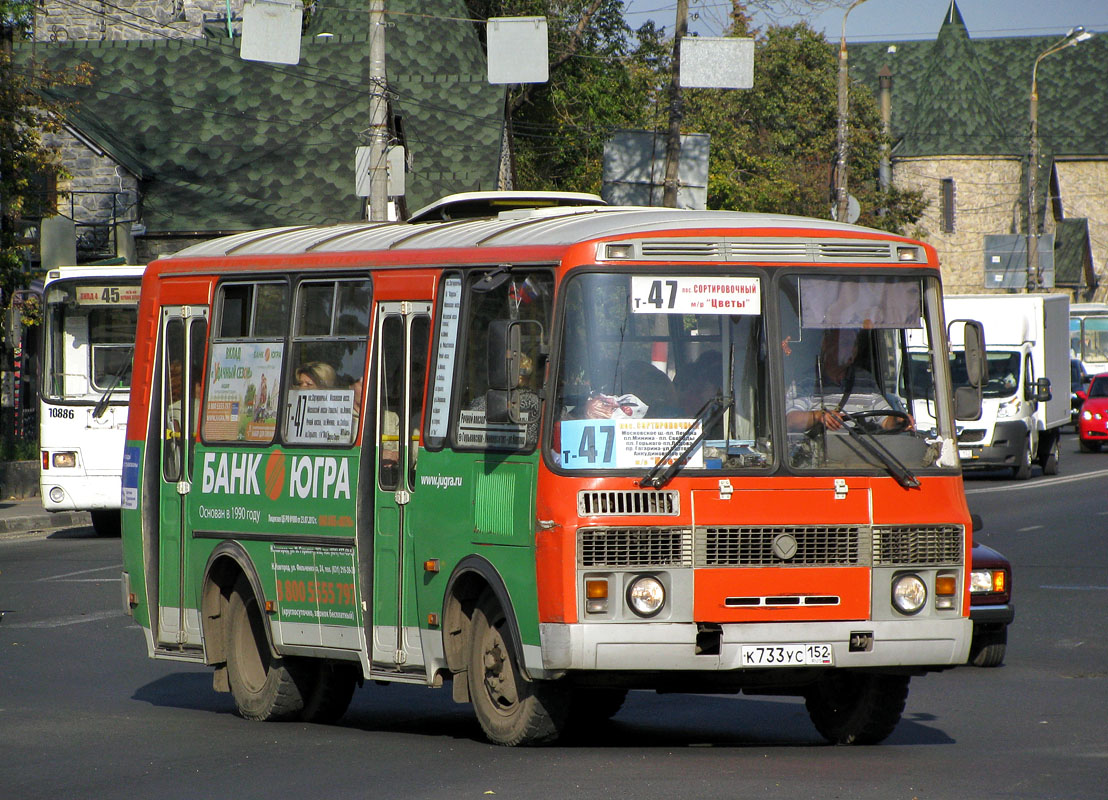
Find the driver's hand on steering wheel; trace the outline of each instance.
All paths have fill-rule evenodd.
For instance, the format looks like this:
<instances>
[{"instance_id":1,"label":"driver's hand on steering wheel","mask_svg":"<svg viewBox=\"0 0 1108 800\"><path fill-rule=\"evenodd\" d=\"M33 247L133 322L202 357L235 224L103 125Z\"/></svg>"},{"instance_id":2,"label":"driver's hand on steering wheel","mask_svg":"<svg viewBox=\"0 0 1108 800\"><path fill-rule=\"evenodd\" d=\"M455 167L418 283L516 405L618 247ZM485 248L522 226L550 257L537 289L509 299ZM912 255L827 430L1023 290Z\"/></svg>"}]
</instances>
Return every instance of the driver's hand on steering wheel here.
<instances>
[{"instance_id":1,"label":"driver's hand on steering wheel","mask_svg":"<svg viewBox=\"0 0 1108 800\"><path fill-rule=\"evenodd\" d=\"M842 429L844 422L844 417L840 411L832 409L817 409L812 412L812 426L819 424L823 425L825 429L834 431Z\"/></svg>"}]
</instances>

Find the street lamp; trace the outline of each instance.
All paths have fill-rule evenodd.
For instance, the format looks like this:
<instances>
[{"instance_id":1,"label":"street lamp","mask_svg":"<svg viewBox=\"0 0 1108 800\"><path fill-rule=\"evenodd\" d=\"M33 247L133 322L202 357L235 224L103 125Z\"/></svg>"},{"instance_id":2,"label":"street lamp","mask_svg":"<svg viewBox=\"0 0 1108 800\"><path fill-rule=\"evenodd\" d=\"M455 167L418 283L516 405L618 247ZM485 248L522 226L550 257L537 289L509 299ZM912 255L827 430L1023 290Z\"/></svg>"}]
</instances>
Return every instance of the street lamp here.
<instances>
[{"instance_id":1,"label":"street lamp","mask_svg":"<svg viewBox=\"0 0 1108 800\"><path fill-rule=\"evenodd\" d=\"M1086 31L1084 27L1078 26L1070 30L1064 38L1041 53L1036 59L1033 67L1030 94L1030 149L1027 179L1028 215L1027 248L1027 291L1031 292L1041 288L1042 278L1038 250L1038 219L1035 195L1036 176L1039 156L1038 127L1038 101L1037 70L1040 63L1044 58L1061 50L1092 38L1093 34Z\"/></svg>"},{"instance_id":2,"label":"street lamp","mask_svg":"<svg viewBox=\"0 0 1108 800\"><path fill-rule=\"evenodd\" d=\"M847 221L849 198L847 190L847 164L848 144L847 140L848 94L849 87L848 76L846 34L846 23L849 12L866 0L854 0L843 15L839 54L838 85L837 163L836 176L836 219L841 222Z\"/></svg>"}]
</instances>

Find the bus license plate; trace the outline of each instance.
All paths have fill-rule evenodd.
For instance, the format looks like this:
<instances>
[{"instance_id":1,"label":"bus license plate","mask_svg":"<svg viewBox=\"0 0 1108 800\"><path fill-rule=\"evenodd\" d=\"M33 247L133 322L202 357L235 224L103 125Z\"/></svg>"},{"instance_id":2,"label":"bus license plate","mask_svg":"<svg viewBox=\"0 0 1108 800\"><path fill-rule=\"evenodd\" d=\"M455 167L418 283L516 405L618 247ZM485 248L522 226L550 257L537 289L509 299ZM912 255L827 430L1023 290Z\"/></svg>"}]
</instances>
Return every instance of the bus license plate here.
<instances>
[{"instance_id":1,"label":"bus license plate","mask_svg":"<svg viewBox=\"0 0 1108 800\"><path fill-rule=\"evenodd\" d=\"M972 459L973 455L972 451L968 449L960 449L959 454L960 458L965 460L968 459Z\"/></svg>"},{"instance_id":2,"label":"bus license plate","mask_svg":"<svg viewBox=\"0 0 1108 800\"><path fill-rule=\"evenodd\" d=\"M828 644L810 644L768 645L744 645L741 651L741 659L743 667L766 666L834 665L832 646Z\"/></svg>"}]
</instances>

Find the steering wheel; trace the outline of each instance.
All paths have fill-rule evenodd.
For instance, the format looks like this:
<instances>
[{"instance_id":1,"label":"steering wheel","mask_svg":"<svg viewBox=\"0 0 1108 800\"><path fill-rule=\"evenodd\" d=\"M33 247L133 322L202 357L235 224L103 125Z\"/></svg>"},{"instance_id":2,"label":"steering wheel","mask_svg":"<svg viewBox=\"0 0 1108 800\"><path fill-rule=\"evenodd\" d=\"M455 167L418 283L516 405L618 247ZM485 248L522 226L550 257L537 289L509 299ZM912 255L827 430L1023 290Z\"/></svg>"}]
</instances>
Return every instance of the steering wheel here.
<instances>
[{"instance_id":1,"label":"steering wheel","mask_svg":"<svg viewBox=\"0 0 1108 800\"><path fill-rule=\"evenodd\" d=\"M841 415L868 433L875 435L882 435L902 432L910 428L912 423L910 416L906 412L890 409L853 412L840 411ZM879 423L875 418L895 418L900 423L892 427L884 427L883 420Z\"/></svg>"}]
</instances>

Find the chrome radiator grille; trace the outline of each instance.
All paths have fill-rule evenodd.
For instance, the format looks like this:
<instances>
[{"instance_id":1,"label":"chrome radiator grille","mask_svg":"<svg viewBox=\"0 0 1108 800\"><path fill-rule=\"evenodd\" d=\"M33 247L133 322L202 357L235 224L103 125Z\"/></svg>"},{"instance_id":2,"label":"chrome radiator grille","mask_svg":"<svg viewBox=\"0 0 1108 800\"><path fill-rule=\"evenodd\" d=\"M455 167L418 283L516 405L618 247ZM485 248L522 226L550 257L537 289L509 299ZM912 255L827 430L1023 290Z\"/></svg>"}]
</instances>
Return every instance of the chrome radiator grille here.
<instances>
[{"instance_id":1,"label":"chrome radiator grille","mask_svg":"<svg viewBox=\"0 0 1108 800\"><path fill-rule=\"evenodd\" d=\"M932 526L875 526L873 530L873 562L875 566L903 566L952 565L963 563L964 533L962 526L954 525Z\"/></svg>"},{"instance_id":2,"label":"chrome radiator grille","mask_svg":"<svg viewBox=\"0 0 1108 800\"><path fill-rule=\"evenodd\" d=\"M578 533L578 564L580 568L659 567L753 567L780 566L813 567L859 566L904 567L962 565L964 558L964 529L958 525L887 526L828 525L824 526L747 526L701 527L694 530L659 528L604 528L580 529Z\"/></svg>"},{"instance_id":3,"label":"chrome radiator grille","mask_svg":"<svg viewBox=\"0 0 1108 800\"><path fill-rule=\"evenodd\" d=\"M697 566L713 567L724 566L852 566L867 563L863 556L863 541L868 538L868 529L861 526L746 526L742 527L710 527L697 530L695 552Z\"/></svg>"},{"instance_id":4,"label":"chrome radiator grille","mask_svg":"<svg viewBox=\"0 0 1108 800\"><path fill-rule=\"evenodd\" d=\"M585 568L620 567L692 567L692 536L688 529L617 529L579 530L578 547L578 564Z\"/></svg>"}]
</instances>

